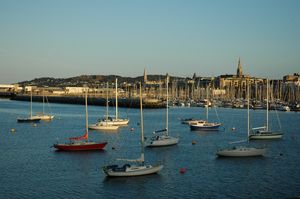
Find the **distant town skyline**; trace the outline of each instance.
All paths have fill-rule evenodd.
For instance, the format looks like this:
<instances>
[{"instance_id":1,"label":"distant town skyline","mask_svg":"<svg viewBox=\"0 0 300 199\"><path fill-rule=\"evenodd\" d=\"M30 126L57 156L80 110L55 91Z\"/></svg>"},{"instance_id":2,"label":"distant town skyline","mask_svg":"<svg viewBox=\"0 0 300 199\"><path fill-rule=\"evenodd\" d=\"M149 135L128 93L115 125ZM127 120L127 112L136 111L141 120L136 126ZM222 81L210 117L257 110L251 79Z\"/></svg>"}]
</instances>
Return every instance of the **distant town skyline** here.
<instances>
[{"instance_id":1,"label":"distant town skyline","mask_svg":"<svg viewBox=\"0 0 300 199\"><path fill-rule=\"evenodd\" d=\"M168 74L172 76L190 77L195 73L199 76L218 76L224 74L235 74L239 57L243 68L243 73L253 76L280 79L286 74L300 73L300 1L295 0L279 1L281 0L247 1L230 0L226 1L183 1L179 0L169 1L136 1L132 0L122 1L115 0L111 1L69 1L65 0L57 1L17 1L1 0L0 5L0 83L15 83L36 78L45 77L64 78L82 75L117 75L127 77L133 77L142 76L145 68L148 74Z\"/></svg>"}]
</instances>

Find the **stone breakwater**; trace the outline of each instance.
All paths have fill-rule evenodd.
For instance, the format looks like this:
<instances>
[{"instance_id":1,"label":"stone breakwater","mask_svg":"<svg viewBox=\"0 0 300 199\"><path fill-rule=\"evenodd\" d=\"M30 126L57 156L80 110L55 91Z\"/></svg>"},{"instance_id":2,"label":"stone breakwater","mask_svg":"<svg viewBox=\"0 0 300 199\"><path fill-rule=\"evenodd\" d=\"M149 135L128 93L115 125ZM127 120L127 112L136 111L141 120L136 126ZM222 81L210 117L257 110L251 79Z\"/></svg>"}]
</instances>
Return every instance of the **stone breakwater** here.
<instances>
[{"instance_id":1,"label":"stone breakwater","mask_svg":"<svg viewBox=\"0 0 300 199\"><path fill-rule=\"evenodd\" d=\"M78 104L83 105L85 104L85 100L84 96L47 96L47 100L49 103L53 103L74 104ZM137 108L141 107L140 106L139 102L140 103L139 99L135 99L129 98L130 99L122 98L122 99L118 99L118 107ZM88 97L88 105L105 106L106 106L106 100L105 98L93 97ZM148 109L155 108L165 108L165 104L161 102L144 102L143 105L144 108L150 108ZM30 101L30 96L26 95L17 95L9 97L11 100L24 101ZM43 102L43 96L33 96L32 99L33 102ZM115 106L115 99L113 98L114 99L109 99L109 106Z\"/></svg>"}]
</instances>

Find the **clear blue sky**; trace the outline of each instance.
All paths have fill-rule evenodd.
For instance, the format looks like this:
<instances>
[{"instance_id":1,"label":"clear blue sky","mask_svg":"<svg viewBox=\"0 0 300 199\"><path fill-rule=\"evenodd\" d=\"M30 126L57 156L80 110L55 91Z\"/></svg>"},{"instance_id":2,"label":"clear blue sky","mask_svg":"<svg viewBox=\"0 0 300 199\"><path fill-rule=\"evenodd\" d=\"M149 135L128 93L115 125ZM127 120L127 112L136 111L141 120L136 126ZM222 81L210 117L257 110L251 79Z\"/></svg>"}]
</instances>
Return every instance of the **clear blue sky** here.
<instances>
[{"instance_id":1,"label":"clear blue sky","mask_svg":"<svg viewBox=\"0 0 300 199\"><path fill-rule=\"evenodd\" d=\"M223 74L236 74L237 60L241 56L244 73L253 76L275 78L281 79L283 75L300 71L300 0L253 0L249 1L237 0L209 0L205 1L197 0L102 0L10 0L0 0L0 83L11 83L41 77L70 77L85 74L96 74L105 75L114 74L134 77L142 75L145 67L149 74L167 74L179 76L192 76L194 72L201 76L217 76Z\"/></svg>"}]
</instances>

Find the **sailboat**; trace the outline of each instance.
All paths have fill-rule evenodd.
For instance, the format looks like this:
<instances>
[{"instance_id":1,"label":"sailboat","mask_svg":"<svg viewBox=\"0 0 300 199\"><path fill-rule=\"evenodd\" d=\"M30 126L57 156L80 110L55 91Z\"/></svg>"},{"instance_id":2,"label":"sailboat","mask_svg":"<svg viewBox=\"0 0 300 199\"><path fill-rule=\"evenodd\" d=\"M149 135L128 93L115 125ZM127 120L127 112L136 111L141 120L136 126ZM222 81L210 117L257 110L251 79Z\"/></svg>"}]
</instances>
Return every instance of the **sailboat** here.
<instances>
[{"instance_id":1,"label":"sailboat","mask_svg":"<svg viewBox=\"0 0 300 199\"><path fill-rule=\"evenodd\" d=\"M43 112L39 114L36 115L36 117L40 118L42 120L47 120L48 121L53 119L54 117L54 115L50 114L45 114L45 110L44 106L45 102L44 89L43 91ZM47 100L47 97L46 98ZM48 103L48 100L47 101Z\"/></svg>"},{"instance_id":2,"label":"sailboat","mask_svg":"<svg viewBox=\"0 0 300 199\"><path fill-rule=\"evenodd\" d=\"M37 116L34 116L32 113L32 89L31 87L30 102L30 116L26 118L17 118L17 121L21 123L21 122L23 123L27 122L25 123L32 122L38 122L42 119Z\"/></svg>"},{"instance_id":3,"label":"sailboat","mask_svg":"<svg viewBox=\"0 0 300 199\"><path fill-rule=\"evenodd\" d=\"M169 104L168 95L168 77L167 75L166 86L167 93L166 96L167 96L166 103L166 128L161 130L157 130L152 133L156 134L152 137L150 139L148 142L147 147L153 147L168 146L177 144L179 142L179 138L177 137L173 137L169 135L168 122L168 102Z\"/></svg>"},{"instance_id":4,"label":"sailboat","mask_svg":"<svg viewBox=\"0 0 300 199\"><path fill-rule=\"evenodd\" d=\"M206 107L206 120L198 120L194 122L190 122L189 124L192 131L217 131L221 125L221 123L217 122L209 122L208 119L208 109L209 105L208 96L208 88L205 90L207 90L206 93L207 99L205 107Z\"/></svg>"},{"instance_id":5,"label":"sailboat","mask_svg":"<svg viewBox=\"0 0 300 199\"><path fill-rule=\"evenodd\" d=\"M135 160L127 159L118 159L129 162L134 162L137 164L124 164L123 166L113 165L104 166L102 169L105 174L110 177L127 177L140 176L145 175L154 174L160 171L163 167L163 165L156 165L154 166L149 164L147 165L145 164L144 155L144 126L143 119L142 98L142 93L141 82L140 84L140 105L141 125L141 155L139 159L133 159Z\"/></svg>"},{"instance_id":6,"label":"sailboat","mask_svg":"<svg viewBox=\"0 0 300 199\"><path fill-rule=\"evenodd\" d=\"M261 156L265 154L266 152L266 148L262 147L258 148L259 147L240 146L232 146L234 147L226 148L218 150L216 154L221 157L246 157L257 156ZM249 101L250 96L249 91L249 86L248 84L247 91L248 99L247 114L248 118L247 135L248 133L247 140L249 144L250 121L249 110Z\"/></svg>"},{"instance_id":7,"label":"sailboat","mask_svg":"<svg viewBox=\"0 0 300 199\"><path fill-rule=\"evenodd\" d=\"M278 132L272 131L269 127L269 87L268 78L267 80L267 97L266 114L266 126L252 128L251 132L249 136L249 139L263 140L270 139L278 139L282 138L283 133L280 131L276 131Z\"/></svg>"},{"instance_id":8,"label":"sailboat","mask_svg":"<svg viewBox=\"0 0 300 199\"><path fill-rule=\"evenodd\" d=\"M77 151L96 150L101 150L106 146L107 142L97 142L89 141L88 121L88 117L87 100L87 91L86 89L85 100L85 106L86 112L85 110L86 119L86 123L85 134L82 136L77 137L73 137L69 138L70 143L58 143L53 145L53 147L59 150L66 151Z\"/></svg>"},{"instance_id":9,"label":"sailboat","mask_svg":"<svg viewBox=\"0 0 300 199\"><path fill-rule=\"evenodd\" d=\"M104 123L106 123L110 125L121 126L125 126L129 123L129 119L123 118L119 118L118 107L118 88L117 86L118 82L116 77L115 84L115 97L116 103L115 108L116 106L115 114L115 118L111 117L107 118L103 118L102 121Z\"/></svg>"},{"instance_id":10,"label":"sailboat","mask_svg":"<svg viewBox=\"0 0 300 199\"><path fill-rule=\"evenodd\" d=\"M106 99L106 118L97 122L97 123L91 125L90 124L88 128L94 130L106 130L113 131L118 129L120 127L116 125L114 125L110 122L108 122L112 120L109 120L108 113L108 102L109 104L108 97L108 82L107 82Z\"/></svg>"}]
</instances>

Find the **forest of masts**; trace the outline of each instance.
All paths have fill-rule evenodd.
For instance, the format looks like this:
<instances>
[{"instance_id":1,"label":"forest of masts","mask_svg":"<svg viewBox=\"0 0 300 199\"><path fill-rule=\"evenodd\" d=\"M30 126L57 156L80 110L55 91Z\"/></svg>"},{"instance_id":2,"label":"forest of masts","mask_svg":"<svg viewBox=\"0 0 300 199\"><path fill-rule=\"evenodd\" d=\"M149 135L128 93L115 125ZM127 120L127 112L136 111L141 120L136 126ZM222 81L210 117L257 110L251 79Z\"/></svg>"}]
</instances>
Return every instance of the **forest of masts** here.
<instances>
[{"instance_id":1,"label":"forest of masts","mask_svg":"<svg viewBox=\"0 0 300 199\"><path fill-rule=\"evenodd\" d=\"M210 100L214 99L224 101L234 101L238 99L246 99L246 84L243 88L242 86L236 87L227 87L223 89L223 93L220 94L220 89L216 88L212 82L205 84L201 85L189 84L180 84L176 81L169 82L169 96L170 100L189 101L191 100L196 101L207 99L207 92ZM283 83L280 81L269 81L269 101L280 101L289 103L293 103L300 102L300 87L295 84L289 83ZM164 100L166 97L166 87L165 83L161 84L151 85L144 84L143 89L144 97L151 99L159 99ZM264 84L252 83L249 84L250 88L250 97L252 100L259 101L263 102L267 97L267 83L265 82ZM122 86L123 92L119 92L119 97L130 98L134 98L138 97L138 89L139 89L137 84L133 84L132 86ZM114 96L114 86L111 85L109 89L110 90L109 94L112 99ZM106 92L94 92L95 95L99 96L104 97ZM91 95L93 92L90 91ZM107 88L103 88L104 90Z\"/></svg>"}]
</instances>

